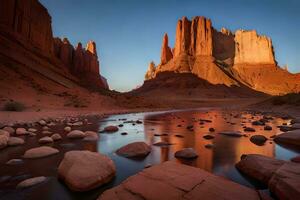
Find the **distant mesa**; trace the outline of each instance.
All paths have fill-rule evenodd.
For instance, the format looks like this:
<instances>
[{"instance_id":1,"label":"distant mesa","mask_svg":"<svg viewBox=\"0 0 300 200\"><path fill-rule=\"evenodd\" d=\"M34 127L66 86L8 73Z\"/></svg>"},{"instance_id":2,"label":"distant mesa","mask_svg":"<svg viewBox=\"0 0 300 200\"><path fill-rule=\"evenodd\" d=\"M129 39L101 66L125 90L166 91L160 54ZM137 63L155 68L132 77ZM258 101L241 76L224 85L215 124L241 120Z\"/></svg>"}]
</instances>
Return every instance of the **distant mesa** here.
<instances>
[{"instance_id":1,"label":"distant mesa","mask_svg":"<svg viewBox=\"0 0 300 200\"><path fill-rule=\"evenodd\" d=\"M156 66L151 62L145 76L145 80L153 79L161 72L190 73L194 74L212 84L220 84L228 86L239 86L243 85L258 91L274 95L300 91L300 83L299 74L291 74L286 70L279 67L276 62L272 42L269 37L258 35L255 30L238 30L234 33L224 28L219 31L213 28L211 20L204 17L196 16L191 21L184 17L179 20L176 27L175 45L172 51L169 46L167 33L164 35L161 50L161 58L160 63Z\"/></svg>"},{"instance_id":2,"label":"distant mesa","mask_svg":"<svg viewBox=\"0 0 300 200\"><path fill-rule=\"evenodd\" d=\"M68 75L68 72L79 79L78 83L96 86L102 88L108 89L108 85L106 79L100 75L99 68L99 61L95 42L91 41L83 48L80 42L75 49L66 38L62 39L58 38L53 38L51 23L51 17L45 7L36 0L23 1L1 0L0 5L0 21L1 43L0 52L7 58L23 64L41 72L37 68L41 67L49 69L55 67L54 71L72 79L72 77ZM35 66L38 62L40 66Z\"/></svg>"}]
</instances>

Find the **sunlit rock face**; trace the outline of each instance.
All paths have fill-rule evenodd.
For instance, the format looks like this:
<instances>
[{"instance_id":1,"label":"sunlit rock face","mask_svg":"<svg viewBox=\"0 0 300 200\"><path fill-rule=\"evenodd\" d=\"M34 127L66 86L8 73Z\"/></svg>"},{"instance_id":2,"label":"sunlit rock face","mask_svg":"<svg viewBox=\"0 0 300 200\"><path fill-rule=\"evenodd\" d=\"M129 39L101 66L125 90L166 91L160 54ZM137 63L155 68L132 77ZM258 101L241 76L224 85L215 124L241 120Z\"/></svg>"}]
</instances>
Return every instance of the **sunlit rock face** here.
<instances>
[{"instance_id":1,"label":"sunlit rock face","mask_svg":"<svg viewBox=\"0 0 300 200\"><path fill-rule=\"evenodd\" d=\"M161 53L161 64L165 64L170 60L172 59L173 55L171 50L169 46L168 45L168 36L166 33L163 38L163 41Z\"/></svg>"},{"instance_id":2,"label":"sunlit rock face","mask_svg":"<svg viewBox=\"0 0 300 200\"><path fill-rule=\"evenodd\" d=\"M41 65L54 67L60 69L62 75L67 70L80 79L80 83L84 82L88 84L85 84L108 89L108 85L106 79L100 75L98 58L95 41L89 41L84 50L80 42L75 49L68 39L53 38L51 23L51 17L45 7L36 0L20 0L16 1L12 0L0 0L0 26L1 40L0 51L4 53L8 59L13 59L23 64L32 66L39 62ZM41 60L37 61L35 56L37 55ZM26 54L33 54L30 58ZM20 52L20 56L16 52Z\"/></svg>"},{"instance_id":3,"label":"sunlit rock face","mask_svg":"<svg viewBox=\"0 0 300 200\"><path fill-rule=\"evenodd\" d=\"M270 38L265 36L259 36L255 30L247 31L242 30L238 30L235 34L235 51L234 64L269 64L273 65L276 63L274 57L272 42Z\"/></svg>"},{"instance_id":4,"label":"sunlit rock face","mask_svg":"<svg viewBox=\"0 0 300 200\"><path fill-rule=\"evenodd\" d=\"M151 62L149 65L148 69L145 75L145 80L147 80L151 79L155 77L155 73L156 69L154 62Z\"/></svg>"},{"instance_id":5,"label":"sunlit rock face","mask_svg":"<svg viewBox=\"0 0 300 200\"><path fill-rule=\"evenodd\" d=\"M167 71L178 73L192 73L212 84L220 84L228 86L239 86L243 85L262 92L274 95L300 91L300 84L299 75L290 73L286 70L280 68L277 64L274 53L271 39L265 36L259 36L255 30L248 31L238 30L234 33L224 27L219 31L213 28L211 20L204 17L197 16L190 20L185 17L177 21L175 43L173 52L168 45L168 38L166 34L164 35L160 62L156 67L150 66L145 76L146 80L155 78L159 73Z\"/></svg>"}]
</instances>

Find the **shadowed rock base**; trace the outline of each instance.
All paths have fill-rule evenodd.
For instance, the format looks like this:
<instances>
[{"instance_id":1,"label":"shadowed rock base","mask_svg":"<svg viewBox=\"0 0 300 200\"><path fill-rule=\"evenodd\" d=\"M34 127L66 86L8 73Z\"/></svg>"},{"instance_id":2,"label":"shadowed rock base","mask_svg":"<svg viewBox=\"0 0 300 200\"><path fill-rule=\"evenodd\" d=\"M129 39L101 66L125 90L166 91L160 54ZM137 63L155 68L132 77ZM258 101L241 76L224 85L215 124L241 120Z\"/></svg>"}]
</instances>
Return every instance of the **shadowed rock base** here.
<instances>
[{"instance_id":1,"label":"shadowed rock base","mask_svg":"<svg viewBox=\"0 0 300 200\"><path fill-rule=\"evenodd\" d=\"M148 168L126 180L120 185L104 192L97 200L120 200L124 199L139 200L141 199L146 200L165 200L170 199L174 200L179 199L191 199L212 200L225 199L238 200L243 199L252 200L260 200L258 193L254 190L230 181L221 177L216 176L203 170L185 165L176 163L171 161L169 161L162 164Z\"/></svg>"}]
</instances>

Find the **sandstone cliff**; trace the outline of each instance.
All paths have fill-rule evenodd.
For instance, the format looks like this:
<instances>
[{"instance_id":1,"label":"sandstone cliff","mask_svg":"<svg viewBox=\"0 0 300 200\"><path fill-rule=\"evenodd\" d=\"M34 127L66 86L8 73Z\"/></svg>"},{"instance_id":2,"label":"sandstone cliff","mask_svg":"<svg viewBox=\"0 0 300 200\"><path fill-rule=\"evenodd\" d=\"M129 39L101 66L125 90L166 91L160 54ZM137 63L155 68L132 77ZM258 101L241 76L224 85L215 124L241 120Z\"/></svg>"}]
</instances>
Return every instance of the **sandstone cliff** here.
<instances>
[{"instance_id":1,"label":"sandstone cliff","mask_svg":"<svg viewBox=\"0 0 300 200\"><path fill-rule=\"evenodd\" d=\"M242 64L268 64L275 65L275 61L273 49L271 39L265 36L258 36L255 30L249 31L239 30L235 32L235 52L234 63L235 65Z\"/></svg>"},{"instance_id":2,"label":"sandstone cliff","mask_svg":"<svg viewBox=\"0 0 300 200\"><path fill-rule=\"evenodd\" d=\"M271 39L265 36L259 36L255 30L250 31L238 30L234 33L227 29L223 28L219 31L213 28L211 20L201 17L194 17L190 22L185 16L177 22L175 43L173 55L170 52L170 48L168 45L168 38L166 34L164 36L161 54L161 63L156 67L150 66L145 76L146 80L152 79L162 72L191 73L213 84L223 84L227 86L240 86L245 85L256 90L271 94L281 94L300 91L300 81L297 75L292 74L278 67L276 62Z\"/></svg>"},{"instance_id":3,"label":"sandstone cliff","mask_svg":"<svg viewBox=\"0 0 300 200\"><path fill-rule=\"evenodd\" d=\"M37 68L33 66L39 62L46 63L41 67L48 68L46 69L38 69L39 71L44 70L52 70L69 78L68 72L71 72L72 74L80 79L79 83L84 82L90 85L95 85L99 87L108 89L106 79L102 77L99 72L99 63L96 48L96 44L92 41L88 43L86 49L83 49L80 43L75 50L66 37L62 40L58 38L52 38L51 17L48 13L47 9L36 0L0 0L0 23L1 43L0 52L8 58L6 59L12 59L18 62L35 69ZM45 59L42 61L37 61L37 59ZM50 73L45 73L46 75Z\"/></svg>"},{"instance_id":4,"label":"sandstone cliff","mask_svg":"<svg viewBox=\"0 0 300 200\"><path fill-rule=\"evenodd\" d=\"M206 80L211 83L216 84L235 85L239 84L234 80L233 80L218 67L215 63L215 59L213 56L213 29L212 24L210 20L203 17L194 17L190 22L185 16L182 19L178 21L176 31L176 37L175 42L174 53L167 58L166 55L167 49L169 49L166 35L164 36L161 55L161 62L156 68L150 67L146 74L147 79L155 77L158 73L166 71L172 71L180 73L191 73L195 74L199 77Z\"/></svg>"}]
</instances>

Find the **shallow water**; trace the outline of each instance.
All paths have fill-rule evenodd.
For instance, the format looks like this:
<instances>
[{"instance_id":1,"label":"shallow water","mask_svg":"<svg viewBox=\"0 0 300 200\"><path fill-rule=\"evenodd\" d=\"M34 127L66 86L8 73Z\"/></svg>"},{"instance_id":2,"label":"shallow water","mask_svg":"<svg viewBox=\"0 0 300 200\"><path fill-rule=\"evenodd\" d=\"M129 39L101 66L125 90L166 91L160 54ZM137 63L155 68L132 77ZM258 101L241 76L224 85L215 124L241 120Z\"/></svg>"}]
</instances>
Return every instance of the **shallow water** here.
<instances>
[{"instance_id":1,"label":"shallow water","mask_svg":"<svg viewBox=\"0 0 300 200\"><path fill-rule=\"evenodd\" d=\"M264 186L244 176L235 168L235 164L239 161L242 154L256 153L284 160L288 160L297 155L297 151L289 148L280 146L276 144L270 139L262 146L258 146L250 142L249 137L242 137L238 138L217 134L222 131L239 131L243 132L243 126L254 127L257 132L245 133L248 135L262 134L269 138L273 135L281 133L277 127L283 123L289 123L289 120L284 120L280 118L275 118L267 124L273 127L273 131L267 131L263 130L263 126L252 126L250 122L262 118L262 115L253 115L245 112L213 110L202 109L200 110L186 110L165 112L145 113L114 115L102 120L94 121L92 125L86 126L78 128L84 130L92 130L96 131L101 130L108 125L116 125L123 124L116 133L101 133L99 142L84 142L79 140L71 141L65 138L60 142L55 142L53 147L57 148L62 152L60 154L45 158L33 160L25 160L24 164L17 166L8 166L3 163L13 158L20 158L26 149L38 146L36 138L26 138L26 145L19 147L10 147L0 151L0 196L3 199L35 199L43 197L43 199L95 199L100 193L106 189L119 184L129 176L133 175L144 169L145 166L157 164L169 160L173 160L204 169L215 174L222 176L249 187L262 189ZM97 151L107 155L113 159L117 168L117 174L115 179L110 183L102 187L89 192L81 193L74 193L67 189L65 185L56 179L57 171L57 167L63 156L63 153L75 149L85 149L93 151ZM174 144L167 147L152 146L152 152L144 159L134 160L121 157L114 153L118 148L135 141L144 141L149 144L151 144L161 141L166 141ZM49 176L49 181L28 189L22 190L14 190L17 183L26 178L40 175ZM173 157L176 151L187 147L192 147L198 152L199 157L192 161L182 161ZM207 140L202 137L206 134L210 134L216 137L211 140ZM65 126L61 125L54 128L55 131L60 132ZM212 149L205 148L206 143L215 145ZM212 120L210 122L200 123L200 119ZM215 128L215 132L211 133L207 130L211 127ZM126 122L140 120L142 124ZM194 130L186 129L193 124ZM129 135L121 135L120 132L127 132ZM153 134L167 134L164 136L156 136ZM179 134L184 137L176 137Z\"/></svg>"}]
</instances>

